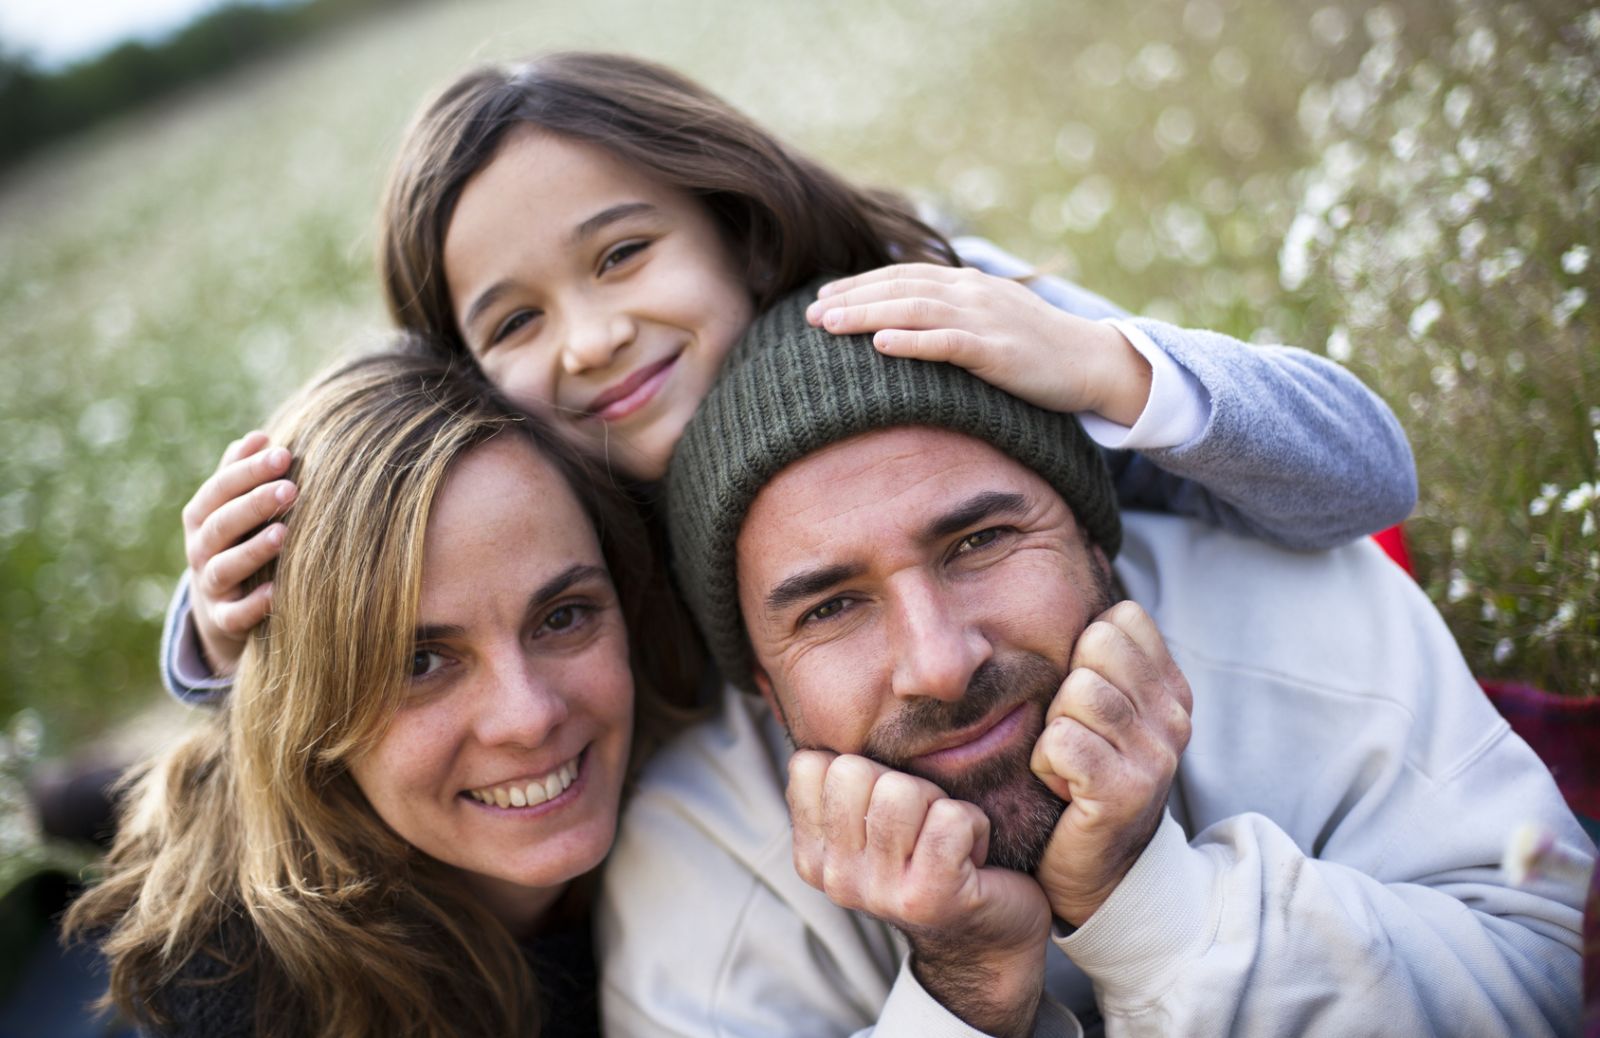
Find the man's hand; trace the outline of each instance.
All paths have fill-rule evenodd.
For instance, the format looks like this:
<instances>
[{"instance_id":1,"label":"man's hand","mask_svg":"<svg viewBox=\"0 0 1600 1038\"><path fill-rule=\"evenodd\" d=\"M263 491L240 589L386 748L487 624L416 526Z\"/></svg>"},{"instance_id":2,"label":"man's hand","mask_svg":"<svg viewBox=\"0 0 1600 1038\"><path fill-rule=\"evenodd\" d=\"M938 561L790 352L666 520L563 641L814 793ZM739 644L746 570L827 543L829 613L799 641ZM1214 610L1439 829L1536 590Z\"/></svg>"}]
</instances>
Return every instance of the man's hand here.
<instances>
[{"instance_id":1,"label":"man's hand","mask_svg":"<svg viewBox=\"0 0 1600 1038\"><path fill-rule=\"evenodd\" d=\"M1031 766L1041 780L1068 803L1036 873L1056 917L1080 927L1117 887L1158 828L1178 761L1190 738L1192 697L1187 681L1170 656L1160 633L1147 613L1133 601L1122 601L1101 615L1084 630L1074 649L1068 676L1046 714L1045 728L1035 745Z\"/></svg>"},{"instance_id":2,"label":"man's hand","mask_svg":"<svg viewBox=\"0 0 1600 1038\"><path fill-rule=\"evenodd\" d=\"M993 1035L1030 1034L1042 992L1045 949L1050 925L1050 908L1039 885L1027 875L985 866L990 821L975 805L948 798L935 784L885 767L863 757L802 750L791 759L787 794L794 830L794 860L798 874L843 908L863 911L900 929L911 940L913 972L930 995L970 1025Z\"/></svg>"}]
</instances>

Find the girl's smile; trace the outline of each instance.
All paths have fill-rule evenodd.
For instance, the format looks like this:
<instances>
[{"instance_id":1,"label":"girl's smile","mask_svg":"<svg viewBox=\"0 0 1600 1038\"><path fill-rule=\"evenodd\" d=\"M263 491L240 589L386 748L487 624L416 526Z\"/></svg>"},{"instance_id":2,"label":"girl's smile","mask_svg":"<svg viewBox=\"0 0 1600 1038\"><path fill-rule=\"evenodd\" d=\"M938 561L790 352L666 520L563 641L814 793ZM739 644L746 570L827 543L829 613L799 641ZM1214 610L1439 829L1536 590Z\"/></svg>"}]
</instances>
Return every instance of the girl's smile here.
<instances>
[{"instance_id":1,"label":"girl's smile","mask_svg":"<svg viewBox=\"0 0 1600 1038\"><path fill-rule=\"evenodd\" d=\"M460 333L487 375L518 405L550 419L583 449L639 479L659 479L684 427L713 383L727 354L752 319L752 299L728 247L703 204L624 164L599 147L529 128L510 133L493 160L465 184L443 241L446 278Z\"/></svg>"}]
</instances>

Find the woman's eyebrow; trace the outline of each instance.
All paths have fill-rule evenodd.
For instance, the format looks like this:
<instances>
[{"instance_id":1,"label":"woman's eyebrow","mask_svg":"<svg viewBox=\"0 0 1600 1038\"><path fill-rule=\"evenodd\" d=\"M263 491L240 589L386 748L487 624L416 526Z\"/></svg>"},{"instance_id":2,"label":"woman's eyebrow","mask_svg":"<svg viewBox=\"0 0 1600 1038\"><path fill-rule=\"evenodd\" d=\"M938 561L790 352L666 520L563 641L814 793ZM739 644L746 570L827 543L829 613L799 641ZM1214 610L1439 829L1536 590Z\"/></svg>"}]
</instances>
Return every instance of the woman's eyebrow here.
<instances>
[{"instance_id":1,"label":"woman's eyebrow","mask_svg":"<svg viewBox=\"0 0 1600 1038\"><path fill-rule=\"evenodd\" d=\"M575 585L591 580L609 581L609 571L603 566L581 563L574 563L536 589L529 597L526 612L533 612ZM438 624L420 624L414 628L413 641L419 644L440 641L447 641L462 637L467 629L457 624L442 623Z\"/></svg>"},{"instance_id":2,"label":"woman's eyebrow","mask_svg":"<svg viewBox=\"0 0 1600 1038\"><path fill-rule=\"evenodd\" d=\"M608 571L602 566L583 563L575 563L542 585L529 597L530 609L539 606L561 594L576 584L590 580L610 581Z\"/></svg>"},{"instance_id":3,"label":"woman's eyebrow","mask_svg":"<svg viewBox=\"0 0 1600 1038\"><path fill-rule=\"evenodd\" d=\"M569 244L576 245L597 233L608 225L633 216L649 213L653 214L656 210L656 206L643 202L627 202L611 206L589 217L577 225L568 237Z\"/></svg>"}]
</instances>

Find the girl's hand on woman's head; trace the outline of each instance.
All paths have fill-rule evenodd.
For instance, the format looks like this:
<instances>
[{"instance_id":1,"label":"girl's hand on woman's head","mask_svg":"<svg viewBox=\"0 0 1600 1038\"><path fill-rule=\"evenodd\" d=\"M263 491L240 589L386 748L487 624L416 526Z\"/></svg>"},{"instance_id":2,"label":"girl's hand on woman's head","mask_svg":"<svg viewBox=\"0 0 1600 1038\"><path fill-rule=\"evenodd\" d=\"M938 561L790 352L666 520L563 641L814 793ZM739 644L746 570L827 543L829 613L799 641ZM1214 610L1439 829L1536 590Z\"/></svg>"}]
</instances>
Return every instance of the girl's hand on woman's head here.
<instances>
[{"instance_id":1,"label":"girl's hand on woman's head","mask_svg":"<svg viewBox=\"0 0 1600 1038\"><path fill-rule=\"evenodd\" d=\"M1017 281L973 269L917 263L892 265L824 285L806 314L810 323L837 334L872 334L874 346L885 355L954 363L995 386L1036 405L1059 412L1092 411L1122 425L1133 426L1145 407L1151 380L1150 365L1114 327L1059 310Z\"/></svg>"},{"instance_id":2,"label":"girl's hand on woman's head","mask_svg":"<svg viewBox=\"0 0 1600 1038\"><path fill-rule=\"evenodd\" d=\"M215 472L203 483L182 511L186 555L190 569L192 613L207 661L217 675L230 674L236 666L249 631L269 614L272 586L268 581L246 592L243 583L279 554L287 530L283 523L270 521L294 502L298 487L282 477L291 463L288 450L271 446L265 433L253 431L228 446Z\"/></svg>"}]
</instances>

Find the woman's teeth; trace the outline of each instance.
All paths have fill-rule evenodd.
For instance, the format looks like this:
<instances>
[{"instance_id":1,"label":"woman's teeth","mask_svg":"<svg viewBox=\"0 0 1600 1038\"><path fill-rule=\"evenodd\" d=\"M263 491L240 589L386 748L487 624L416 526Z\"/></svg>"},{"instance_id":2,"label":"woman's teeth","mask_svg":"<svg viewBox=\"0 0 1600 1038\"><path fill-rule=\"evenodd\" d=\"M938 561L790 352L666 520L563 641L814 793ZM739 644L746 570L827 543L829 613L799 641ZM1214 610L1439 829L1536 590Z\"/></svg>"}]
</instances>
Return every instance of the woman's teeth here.
<instances>
[{"instance_id":1,"label":"woman's teeth","mask_svg":"<svg viewBox=\"0 0 1600 1038\"><path fill-rule=\"evenodd\" d=\"M555 797L571 785L578 773L578 762L575 758L549 774L522 785L489 787L467 791L468 795L482 803L502 807L520 807L537 805Z\"/></svg>"}]
</instances>

